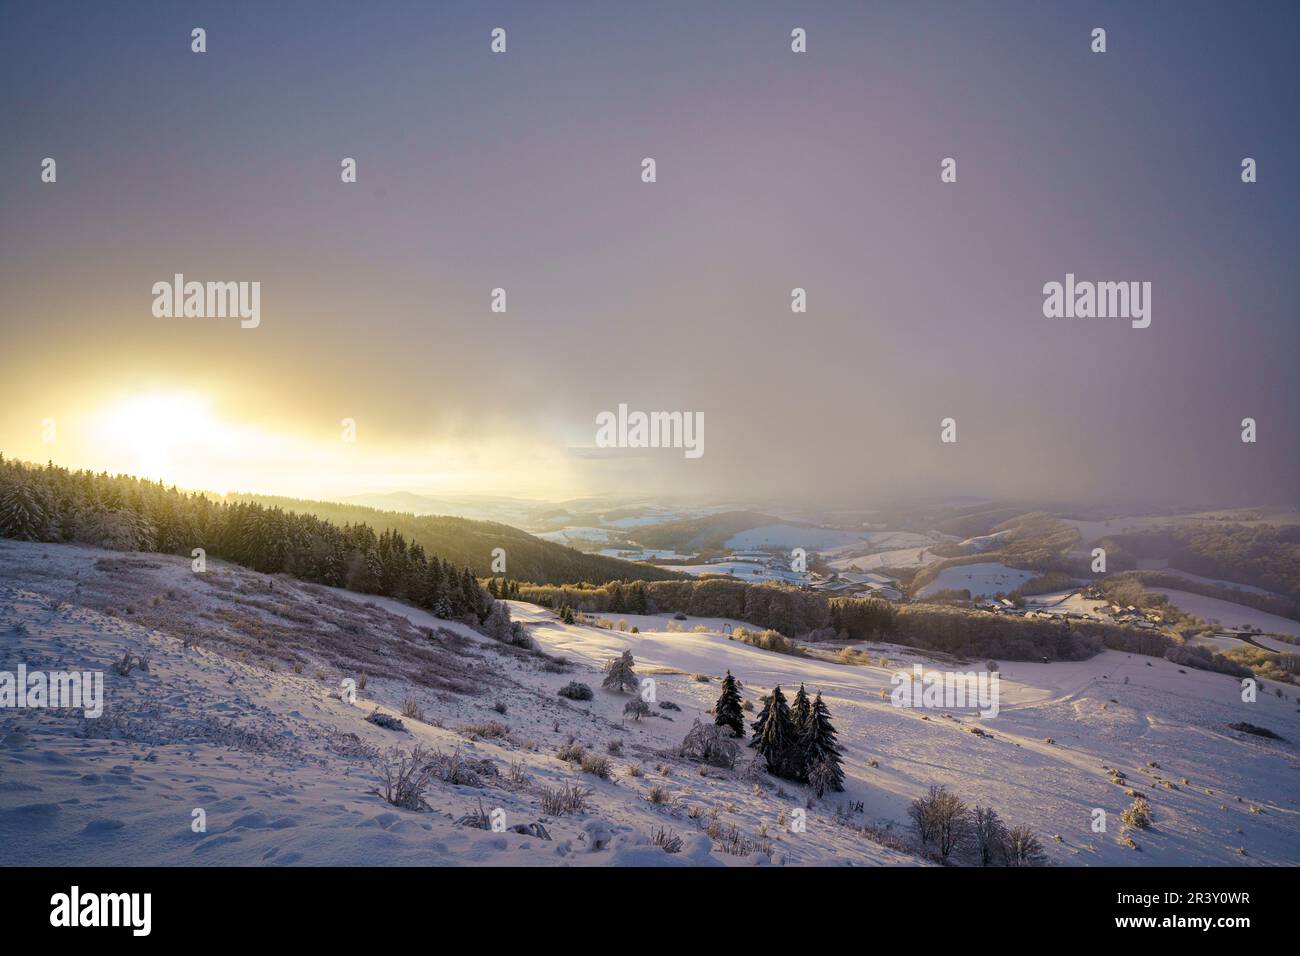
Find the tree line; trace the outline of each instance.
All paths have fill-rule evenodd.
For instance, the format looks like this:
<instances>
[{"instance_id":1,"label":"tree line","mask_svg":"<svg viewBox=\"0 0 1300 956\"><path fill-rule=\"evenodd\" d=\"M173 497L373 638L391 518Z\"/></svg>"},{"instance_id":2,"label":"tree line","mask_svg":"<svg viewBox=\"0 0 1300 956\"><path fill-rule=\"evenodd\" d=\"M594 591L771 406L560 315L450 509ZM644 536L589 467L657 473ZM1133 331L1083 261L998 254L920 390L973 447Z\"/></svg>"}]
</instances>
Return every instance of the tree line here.
<instances>
[{"instance_id":1,"label":"tree line","mask_svg":"<svg viewBox=\"0 0 1300 956\"><path fill-rule=\"evenodd\" d=\"M334 525L314 516L248 502L216 502L205 496L130 477L71 470L54 466L32 467L0 457L0 537L49 542L72 542L118 550L146 551L191 556L193 549L269 574L281 573L319 584L406 600L443 618L487 621L494 596L482 587L471 569L432 555L394 530L377 531L365 524ZM518 582L504 582L493 587L517 594Z\"/></svg>"}]
</instances>

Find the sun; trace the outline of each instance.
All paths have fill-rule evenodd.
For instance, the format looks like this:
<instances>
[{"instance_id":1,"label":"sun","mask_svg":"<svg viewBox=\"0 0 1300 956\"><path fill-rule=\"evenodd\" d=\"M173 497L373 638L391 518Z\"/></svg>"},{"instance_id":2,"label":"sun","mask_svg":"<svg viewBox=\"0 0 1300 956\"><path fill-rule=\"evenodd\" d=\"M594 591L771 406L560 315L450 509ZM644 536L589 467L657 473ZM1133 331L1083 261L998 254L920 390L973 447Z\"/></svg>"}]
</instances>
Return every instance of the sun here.
<instances>
[{"instance_id":1,"label":"sun","mask_svg":"<svg viewBox=\"0 0 1300 956\"><path fill-rule=\"evenodd\" d=\"M94 428L95 443L112 459L120 470L142 477L160 479L173 474L197 454L201 454L217 440L221 429L211 412L211 401L205 396L193 393L158 393L129 398L108 406L98 418Z\"/></svg>"}]
</instances>

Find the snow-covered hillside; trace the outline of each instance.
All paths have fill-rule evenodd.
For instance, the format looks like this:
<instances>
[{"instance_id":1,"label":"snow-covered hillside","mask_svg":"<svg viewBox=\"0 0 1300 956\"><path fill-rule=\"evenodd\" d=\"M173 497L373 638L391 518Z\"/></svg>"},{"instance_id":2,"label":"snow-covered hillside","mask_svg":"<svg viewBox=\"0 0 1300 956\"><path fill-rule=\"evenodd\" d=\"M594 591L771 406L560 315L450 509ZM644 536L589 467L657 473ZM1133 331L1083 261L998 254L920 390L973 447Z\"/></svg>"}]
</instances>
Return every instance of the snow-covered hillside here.
<instances>
[{"instance_id":1,"label":"snow-covered hillside","mask_svg":"<svg viewBox=\"0 0 1300 956\"><path fill-rule=\"evenodd\" d=\"M1002 663L1000 714L895 708L885 696L899 668L983 669L888 645L861 646L860 664L833 662L835 647L805 658L776 654L728 638L733 621L623 616L625 630L561 623L545 608L511 603L539 650L516 649L399 603L271 577L215 562L201 575L180 558L0 541L0 670L102 670L108 705L98 721L57 710L0 710L0 864L212 864L583 865L914 864L923 861L905 849L908 803L936 783L998 810L1009 823L1032 825L1059 865L1300 863L1300 721L1293 688L1243 704L1235 679L1112 651L1083 663ZM694 718L706 716L729 669L752 702L775 686L823 692L846 758L847 790L816 801L806 786L701 766L672 755ZM419 744L460 760L456 784L435 780L424 812L395 809L375 794L387 753ZM622 717L630 695L601 690L599 668L625 649L635 656L638 675L656 680L654 712L638 721ZM1129 788L1148 795L1155 828L1130 834L1119 824ZM557 753L571 741L610 761L613 779L604 780ZM545 813L543 790L589 789L583 812ZM364 719L375 710L396 716L408 701L424 718L404 717L405 731L387 730ZM481 811L532 832L495 832L456 822ZM568 701L556 692L572 680L595 688L592 701ZM124 653L149 657L149 671L113 672ZM1272 741L1228 728L1244 720L1285 737ZM1091 831L1094 807L1108 811L1107 833ZM656 835L683 840L679 853L652 845ZM358 681L355 703L339 692L346 677ZM207 832L191 827L201 809Z\"/></svg>"}]
</instances>

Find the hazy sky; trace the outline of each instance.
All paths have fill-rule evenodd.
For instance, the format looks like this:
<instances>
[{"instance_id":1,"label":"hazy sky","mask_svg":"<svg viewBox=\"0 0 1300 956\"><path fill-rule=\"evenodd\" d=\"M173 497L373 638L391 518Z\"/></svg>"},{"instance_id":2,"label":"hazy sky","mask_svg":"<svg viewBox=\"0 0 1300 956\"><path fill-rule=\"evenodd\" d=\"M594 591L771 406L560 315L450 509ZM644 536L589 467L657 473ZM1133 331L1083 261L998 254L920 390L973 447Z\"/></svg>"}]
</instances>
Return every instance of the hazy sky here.
<instances>
[{"instance_id":1,"label":"hazy sky","mask_svg":"<svg viewBox=\"0 0 1300 956\"><path fill-rule=\"evenodd\" d=\"M869 503L876 493L1018 494L1176 504L1286 502L1300 485L1298 368L1300 4L1196 3L486 3L0 3L0 452L72 465L151 472L188 486L326 496L385 489L551 496L607 492L819 496ZM596 414L619 406L704 413L706 453L593 451ZM261 282L261 326L242 330L237 319L154 318L151 287L180 271L187 279ZM1136 330L1124 319L1045 319L1042 287L1069 273L1087 281L1150 281L1152 325ZM940 419L957 419L957 444L940 444ZM489 31L507 29L508 52L491 54ZM807 29L807 54L790 52L791 28ZM1242 157L1258 160L1258 183L1241 183ZM358 183L339 181L344 156L358 160ZM1107 53L1089 52L1092 28L1107 29ZM807 289L808 313L790 312L793 287ZM191 28L207 29L207 53L191 53ZM492 288L507 289L508 312L489 311ZM1240 442L1244 417L1258 420L1258 443ZM40 182L42 158L57 159L57 183ZM656 158L658 182L641 183L641 159ZM957 183L939 182L944 157L957 159ZM341 441L341 419L356 420L356 443Z\"/></svg>"}]
</instances>

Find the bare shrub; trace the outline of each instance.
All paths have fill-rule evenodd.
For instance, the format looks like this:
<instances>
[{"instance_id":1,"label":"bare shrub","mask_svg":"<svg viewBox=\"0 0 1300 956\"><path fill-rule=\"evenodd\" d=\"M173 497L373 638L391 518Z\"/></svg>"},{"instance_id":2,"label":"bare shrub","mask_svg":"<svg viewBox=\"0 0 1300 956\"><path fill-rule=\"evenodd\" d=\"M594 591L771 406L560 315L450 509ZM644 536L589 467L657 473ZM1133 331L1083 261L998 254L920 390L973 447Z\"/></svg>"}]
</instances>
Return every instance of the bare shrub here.
<instances>
[{"instance_id":1,"label":"bare shrub","mask_svg":"<svg viewBox=\"0 0 1300 956\"><path fill-rule=\"evenodd\" d=\"M739 748L729 729L715 724L706 724L696 719L677 750L679 755L685 758L703 762L712 766L728 769L735 767L739 752Z\"/></svg>"},{"instance_id":2,"label":"bare shrub","mask_svg":"<svg viewBox=\"0 0 1300 956\"><path fill-rule=\"evenodd\" d=\"M490 759L465 757L458 749L449 754L435 750L428 758L430 768L436 778L449 784L479 788L489 785L489 781L495 782L500 775L496 766Z\"/></svg>"},{"instance_id":3,"label":"bare shrub","mask_svg":"<svg viewBox=\"0 0 1300 956\"><path fill-rule=\"evenodd\" d=\"M142 658L126 652L121 659L113 665L113 670L121 676L127 676L136 668L146 672L149 670L147 657Z\"/></svg>"},{"instance_id":4,"label":"bare shrub","mask_svg":"<svg viewBox=\"0 0 1300 956\"><path fill-rule=\"evenodd\" d=\"M566 743L560 746L557 750L557 757L564 762L573 763L580 763L586 754L586 748L571 738Z\"/></svg>"},{"instance_id":5,"label":"bare shrub","mask_svg":"<svg viewBox=\"0 0 1300 956\"><path fill-rule=\"evenodd\" d=\"M583 771L604 780L612 779L612 764L608 757L588 752L581 757L580 766Z\"/></svg>"},{"instance_id":6,"label":"bare shrub","mask_svg":"<svg viewBox=\"0 0 1300 956\"><path fill-rule=\"evenodd\" d=\"M521 761L514 761L508 768L505 778L508 787L515 790L525 790L532 786L532 778L528 773L525 764Z\"/></svg>"},{"instance_id":7,"label":"bare shrub","mask_svg":"<svg viewBox=\"0 0 1300 956\"><path fill-rule=\"evenodd\" d=\"M455 821L457 825L470 827L483 830L491 830L491 819L489 814L484 810L481 798L477 802L477 806Z\"/></svg>"},{"instance_id":8,"label":"bare shrub","mask_svg":"<svg viewBox=\"0 0 1300 956\"><path fill-rule=\"evenodd\" d=\"M585 701L592 700L594 695L591 687L585 684L575 681L571 681L558 691L558 695L568 699L580 701Z\"/></svg>"},{"instance_id":9,"label":"bare shrub","mask_svg":"<svg viewBox=\"0 0 1300 956\"><path fill-rule=\"evenodd\" d=\"M557 788L542 787L540 791L542 813L553 816L559 816L571 813L585 812L587 808L587 799L591 796L591 791L587 789L570 785L566 783L563 787Z\"/></svg>"},{"instance_id":10,"label":"bare shrub","mask_svg":"<svg viewBox=\"0 0 1300 956\"><path fill-rule=\"evenodd\" d=\"M716 848L729 855L745 857L757 852L770 854L773 846L771 841L765 837L752 838L742 834L734 824L725 829L715 822L708 832Z\"/></svg>"},{"instance_id":11,"label":"bare shrub","mask_svg":"<svg viewBox=\"0 0 1300 956\"><path fill-rule=\"evenodd\" d=\"M414 811L431 809L423 797L435 773L429 764L432 754L418 744L409 754L399 750L393 751L382 769L383 779L383 789L374 788L370 792L380 796L393 806Z\"/></svg>"},{"instance_id":12,"label":"bare shrub","mask_svg":"<svg viewBox=\"0 0 1300 956\"><path fill-rule=\"evenodd\" d=\"M624 707L623 713L625 718L630 715L635 721L640 721L642 717L650 715L651 709L647 703L638 698L627 702Z\"/></svg>"},{"instance_id":13,"label":"bare shrub","mask_svg":"<svg viewBox=\"0 0 1300 956\"><path fill-rule=\"evenodd\" d=\"M1150 806L1147 800L1139 795L1130 805L1121 812L1121 821L1127 825L1139 829L1149 829L1152 824L1152 816Z\"/></svg>"},{"instance_id":14,"label":"bare shrub","mask_svg":"<svg viewBox=\"0 0 1300 956\"><path fill-rule=\"evenodd\" d=\"M473 739L494 739L505 738L509 733L509 727L496 721L489 721L484 723L465 725L460 728L460 733Z\"/></svg>"},{"instance_id":15,"label":"bare shrub","mask_svg":"<svg viewBox=\"0 0 1300 956\"><path fill-rule=\"evenodd\" d=\"M651 845L662 847L666 853L672 854L680 852L683 846L683 841L673 830L667 830L661 826L651 832Z\"/></svg>"},{"instance_id":16,"label":"bare shrub","mask_svg":"<svg viewBox=\"0 0 1300 956\"><path fill-rule=\"evenodd\" d=\"M400 731L405 731L405 727L401 720L390 715L382 713L376 709L371 714L366 717L366 721L389 730Z\"/></svg>"}]
</instances>

